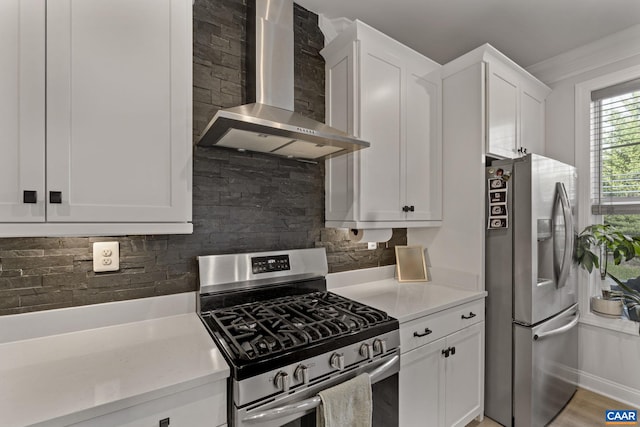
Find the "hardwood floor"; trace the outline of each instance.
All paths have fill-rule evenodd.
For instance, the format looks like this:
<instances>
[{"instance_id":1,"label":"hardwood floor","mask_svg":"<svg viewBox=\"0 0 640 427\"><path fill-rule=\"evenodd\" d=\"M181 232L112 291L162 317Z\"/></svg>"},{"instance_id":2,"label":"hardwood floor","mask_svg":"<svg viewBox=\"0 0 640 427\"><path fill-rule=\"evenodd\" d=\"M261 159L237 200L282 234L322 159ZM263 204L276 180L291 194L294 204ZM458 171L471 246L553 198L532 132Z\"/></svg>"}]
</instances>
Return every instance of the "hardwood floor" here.
<instances>
[{"instance_id":1,"label":"hardwood floor","mask_svg":"<svg viewBox=\"0 0 640 427\"><path fill-rule=\"evenodd\" d=\"M563 410L549 425L549 427L576 427L599 426L604 425L604 414L606 409L633 409L627 405L584 389L578 389L575 395L569 403ZM468 427L500 427L501 425L490 419L486 418L480 423L473 421L466 426Z\"/></svg>"}]
</instances>

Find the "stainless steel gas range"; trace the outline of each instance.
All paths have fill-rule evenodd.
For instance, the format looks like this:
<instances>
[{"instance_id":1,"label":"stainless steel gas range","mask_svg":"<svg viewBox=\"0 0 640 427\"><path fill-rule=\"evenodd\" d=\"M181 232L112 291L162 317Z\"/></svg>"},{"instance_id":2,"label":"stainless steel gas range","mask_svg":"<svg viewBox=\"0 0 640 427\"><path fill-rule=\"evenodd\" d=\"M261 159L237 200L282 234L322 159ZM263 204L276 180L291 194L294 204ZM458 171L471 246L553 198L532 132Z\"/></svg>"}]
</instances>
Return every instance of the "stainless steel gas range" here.
<instances>
[{"instance_id":1,"label":"stainless steel gas range","mask_svg":"<svg viewBox=\"0 0 640 427\"><path fill-rule=\"evenodd\" d=\"M329 292L326 288L327 261L324 249L303 249L297 250L244 254L199 256L200 287L199 314L230 366L231 374L228 385L228 418L230 426L315 426L315 410L321 404L317 393L366 372L370 374L373 396L373 426L398 426L398 374L400 361L398 321L379 310Z\"/></svg>"}]
</instances>

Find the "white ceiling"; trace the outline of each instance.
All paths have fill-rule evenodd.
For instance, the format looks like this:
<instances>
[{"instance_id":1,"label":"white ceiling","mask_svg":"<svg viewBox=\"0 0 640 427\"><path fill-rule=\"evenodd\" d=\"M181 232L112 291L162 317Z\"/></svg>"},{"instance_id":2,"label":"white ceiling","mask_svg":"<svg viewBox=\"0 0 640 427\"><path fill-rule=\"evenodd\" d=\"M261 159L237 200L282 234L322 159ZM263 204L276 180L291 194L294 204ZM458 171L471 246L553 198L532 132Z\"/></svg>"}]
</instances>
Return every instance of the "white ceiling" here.
<instances>
[{"instance_id":1,"label":"white ceiling","mask_svg":"<svg viewBox=\"0 0 640 427\"><path fill-rule=\"evenodd\" d=\"M359 19L438 62L443 64L483 44L488 42L520 65L526 67L629 27L640 23L640 0L310 0L294 0L300 5L316 13L325 15L329 18L345 17L349 19Z\"/></svg>"}]
</instances>

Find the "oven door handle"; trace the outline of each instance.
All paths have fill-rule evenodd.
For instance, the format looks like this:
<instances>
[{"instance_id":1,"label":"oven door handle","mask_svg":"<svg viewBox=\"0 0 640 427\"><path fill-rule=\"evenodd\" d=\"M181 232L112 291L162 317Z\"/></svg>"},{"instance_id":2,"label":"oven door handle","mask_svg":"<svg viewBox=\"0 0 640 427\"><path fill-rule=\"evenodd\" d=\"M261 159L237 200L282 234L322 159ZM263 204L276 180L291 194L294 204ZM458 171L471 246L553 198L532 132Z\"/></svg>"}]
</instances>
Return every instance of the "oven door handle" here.
<instances>
[{"instance_id":1,"label":"oven door handle","mask_svg":"<svg viewBox=\"0 0 640 427\"><path fill-rule=\"evenodd\" d=\"M314 397L295 403L275 408L255 414L243 419L243 422L248 423L267 421L280 418L289 415L304 411L310 410L318 407L321 403L321 399L318 395ZM390 368L396 364L399 360L400 355L396 355L369 373L372 384L373 383Z\"/></svg>"}]
</instances>

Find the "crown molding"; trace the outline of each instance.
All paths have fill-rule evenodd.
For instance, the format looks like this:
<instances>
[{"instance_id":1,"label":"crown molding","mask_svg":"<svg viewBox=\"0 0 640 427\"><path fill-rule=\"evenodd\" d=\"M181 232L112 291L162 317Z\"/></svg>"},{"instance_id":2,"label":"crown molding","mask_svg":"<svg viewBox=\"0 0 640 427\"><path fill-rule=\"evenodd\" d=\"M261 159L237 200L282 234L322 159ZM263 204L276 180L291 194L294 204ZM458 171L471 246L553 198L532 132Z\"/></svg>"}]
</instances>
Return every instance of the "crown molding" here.
<instances>
[{"instance_id":1,"label":"crown molding","mask_svg":"<svg viewBox=\"0 0 640 427\"><path fill-rule=\"evenodd\" d=\"M318 25L320 29L324 36L325 42L325 46L327 45L341 33L347 28L352 25L354 21L348 19L343 17L333 18L329 18L323 14L318 14Z\"/></svg>"},{"instance_id":2,"label":"crown molding","mask_svg":"<svg viewBox=\"0 0 640 427\"><path fill-rule=\"evenodd\" d=\"M548 85L598 68L633 56L640 55L640 24L602 38L596 41L574 49L527 67L527 71Z\"/></svg>"}]
</instances>

